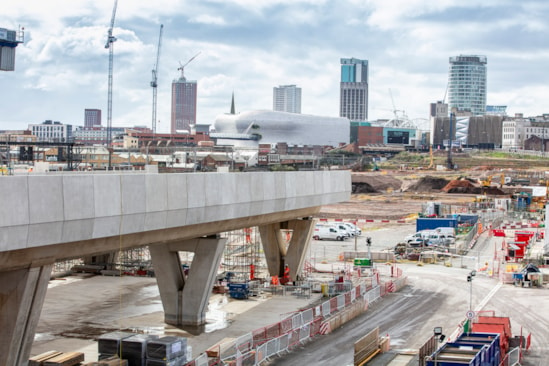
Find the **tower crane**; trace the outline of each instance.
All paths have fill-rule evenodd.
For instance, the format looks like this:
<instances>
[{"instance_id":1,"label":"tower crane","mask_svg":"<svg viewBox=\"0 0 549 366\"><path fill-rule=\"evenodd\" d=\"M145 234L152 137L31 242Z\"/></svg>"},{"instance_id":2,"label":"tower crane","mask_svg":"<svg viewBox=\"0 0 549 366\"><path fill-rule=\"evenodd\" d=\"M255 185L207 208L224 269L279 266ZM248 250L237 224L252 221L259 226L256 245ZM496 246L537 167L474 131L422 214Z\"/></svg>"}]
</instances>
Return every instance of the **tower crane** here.
<instances>
[{"instance_id":1,"label":"tower crane","mask_svg":"<svg viewBox=\"0 0 549 366\"><path fill-rule=\"evenodd\" d=\"M157 49L156 58L156 62L152 71L152 80L150 84L153 89L153 94L152 117L152 127L153 137L156 133L156 129L157 107L157 78L159 62L160 53L161 47L161 43L163 31L163 24L161 24L160 29Z\"/></svg>"},{"instance_id":2,"label":"tower crane","mask_svg":"<svg viewBox=\"0 0 549 366\"><path fill-rule=\"evenodd\" d=\"M201 52L198 52L197 54L190 59L184 64L181 64L181 62L179 62L180 66L178 69L179 70L181 70L181 78L184 79L185 79L184 74L184 70L185 66L186 66L198 56Z\"/></svg>"},{"instance_id":3,"label":"tower crane","mask_svg":"<svg viewBox=\"0 0 549 366\"><path fill-rule=\"evenodd\" d=\"M111 169L112 158L112 154L110 151L112 140L112 94L113 72L113 44L117 39L113 35L113 30L118 0L115 0L112 13L110 25L108 32L108 37L105 46L106 49L109 49L109 64L108 87L108 97L107 120L107 147L109 150L109 157L108 168Z\"/></svg>"}]
</instances>

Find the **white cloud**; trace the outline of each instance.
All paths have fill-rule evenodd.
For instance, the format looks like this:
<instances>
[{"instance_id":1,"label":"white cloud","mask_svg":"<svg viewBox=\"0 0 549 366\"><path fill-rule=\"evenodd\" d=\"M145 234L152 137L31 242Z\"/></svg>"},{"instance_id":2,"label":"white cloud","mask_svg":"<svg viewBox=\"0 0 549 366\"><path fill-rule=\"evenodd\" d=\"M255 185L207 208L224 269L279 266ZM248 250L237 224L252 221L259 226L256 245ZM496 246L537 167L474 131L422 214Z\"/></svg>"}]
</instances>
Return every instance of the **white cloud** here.
<instances>
[{"instance_id":1,"label":"white cloud","mask_svg":"<svg viewBox=\"0 0 549 366\"><path fill-rule=\"evenodd\" d=\"M340 2L305 0L158 0L154 2L118 2L114 33L118 40L114 45L113 124L151 124L152 92L149 84L156 55L159 25L165 25L159 69L158 108L159 130L168 131L171 105L171 81L179 76L179 61L184 63L197 53L202 53L185 68L185 76L198 82L198 120L211 124L216 115L229 111L231 95L234 91L237 110L272 108L272 87L283 84L295 84L302 88L302 112L337 117L339 108L339 58L346 57L368 58L370 65L370 118L391 118L393 108L388 89L392 90L396 109L406 110L410 118L426 118L429 103L442 99L447 86L448 57L468 53L485 55L488 59L488 103L509 105L509 110L538 114L549 111L545 98L549 77L545 71L549 58L549 47L545 39L549 4L542 0L517 1L511 0L464 1L452 0L431 1L425 0L344 0ZM102 108L106 117L108 64L108 51L104 47L114 1L68 0L51 0L45 9L42 1L30 0L0 8L0 27L15 29L20 24L26 27L26 42L16 49L16 72L0 72L0 108L11 111L0 118L0 130L18 121L24 129L27 124L50 119L81 124L84 108Z\"/></svg>"}]
</instances>

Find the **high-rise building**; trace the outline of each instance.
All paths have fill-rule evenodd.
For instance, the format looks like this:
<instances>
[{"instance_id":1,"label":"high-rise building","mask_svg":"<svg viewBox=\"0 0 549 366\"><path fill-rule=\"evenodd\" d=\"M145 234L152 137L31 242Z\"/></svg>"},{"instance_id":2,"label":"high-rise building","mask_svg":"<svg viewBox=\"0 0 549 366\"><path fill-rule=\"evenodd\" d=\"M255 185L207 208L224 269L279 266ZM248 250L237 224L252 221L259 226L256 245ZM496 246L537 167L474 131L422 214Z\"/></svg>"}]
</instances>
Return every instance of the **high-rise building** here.
<instances>
[{"instance_id":1,"label":"high-rise building","mask_svg":"<svg viewBox=\"0 0 549 366\"><path fill-rule=\"evenodd\" d=\"M197 102L197 81L187 81L183 74L183 69L180 78L172 82L172 95L171 118L171 133L177 133L177 131L187 131L190 133L192 125L196 124Z\"/></svg>"},{"instance_id":2,"label":"high-rise building","mask_svg":"<svg viewBox=\"0 0 549 366\"><path fill-rule=\"evenodd\" d=\"M472 115L485 115L486 111L486 90L487 82L486 78L487 72L487 60L486 56L470 55L462 55L449 58L448 97L448 104L450 109L456 108L458 112L461 111L471 112Z\"/></svg>"},{"instance_id":3,"label":"high-rise building","mask_svg":"<svg viewBox=\"0 0 549 366\"><path fill-rule=\"evenodd\" d=\"M281 86L273 88L273 111L287 112L294 113L301 113L301 88L296 87L296 85L281 85Z\"/></svg>"},{"instance_id":4,"label":"high-rise building","mask_svg":"<svg viewBox=\"0 0 549 366\"><path fill-rule=\"evenodd\" d=\"M345 117L353 121L365 121L368 117L368 61L354 58L341 58L340 105L340 117Z\"/></svg>"},{"instance_id":5,"label":"high-rise building","mask_svg":"<svg viewBox=\"0 0 549 366\"><path fill-rule=\"evenodd\" d=\"M85 109L84 126L84 127L89 128L96 126L101 126L102 123L101 118L101 110L99 109Z\"/></svg>"}]
</instances>

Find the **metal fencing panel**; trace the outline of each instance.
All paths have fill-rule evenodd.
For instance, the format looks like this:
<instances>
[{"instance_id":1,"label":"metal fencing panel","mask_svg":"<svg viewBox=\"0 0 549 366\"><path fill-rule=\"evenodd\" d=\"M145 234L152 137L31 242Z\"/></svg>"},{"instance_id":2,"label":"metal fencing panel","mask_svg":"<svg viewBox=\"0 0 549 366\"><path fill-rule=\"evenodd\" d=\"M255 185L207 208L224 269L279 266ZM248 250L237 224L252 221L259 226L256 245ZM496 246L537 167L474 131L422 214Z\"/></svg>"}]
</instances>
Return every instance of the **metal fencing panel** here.
<instances>
[{"instance_id":1,"label":"metal fencing panel","mask_svg":"<svg viewBox=\"0 0 549 366\"><path fill-rule=\"evenodd\" d=\"M257 347L256 346L255 359L255 364L258 365L263 362L266 358L266 344L264 343Z\"/></svg>"},{"instance_id":2,"label":"metal fencing panel","mask_svg":"<svg viewBox=\"0 0 549 366\"><path fill-rule=\"evenodd\" d=\"M313 310L314 309L308 309L303 311L302 312L302 320L304 324L307 324L312 322L314 317Z\"/></svg>"},{"instance_id":3,"label":"metal fencing panel","mask_svg":"<svg viewBox=\"0 0 549 366\"><path fill-rule=\"evenodd\" d=\"M339 295L336 297L337 305L337 310L342 310L345 306L345 296L343 295Z\"/></svg>"},{"instance_id":4,"label":"metal fencing panel","mask_svg":"<svg viewBox=\"0 0 549 366\"><path fill-rule=\"evenodd\" d=\"M194 365L197 366L208 366L208 358L207 354L204 353L202 354L194 360Z\"/></svg>"},{"instance_id":5,"label":"metal fencing panel","mask_svg":"<svg viewBox=\"0 0 549 366\"><path fill-rule=\"evenodd\" d=\"M252 350L253 348L253 338L252 333L248 333L236 339L235 344L236 342L236 347L240 353L244 354Z\"/></svg>"},{"instance_id":6,"label":"metal fencing panel","mask_svg":"<svg viewBox=\"0 0 549 366\"><path fill-rule=\"evenodd\" d=\"M291 331L292 329L293 322L292 317L288 317L280 322L279 325L279 333L277 336L277 337L281 335L285 334Z\"/></svg>"},{"instance_id":7,"label":"metal fencing panel","mask_svg":"<svg viewBox=\"0 0 549 366\"><path fill-rule=\"evenodd\" d=\"M289 345L289 336L290 335L286 334L279 337L279 353L284 351L288 351Z\"/></svg>"},{"instance_id":8,"label":"metal fencing panel","mask_svg":"<svg viewBox=\"0 0 549 366\"><path fill-rule=\"evenodd\" d=\"M279 339L277 338L269 341L265 344L266 346L266 357L270 357L277 354L279 351Z\"/></svg>"},{"instance_id":9,"label":"metal fencing panel","mask_svg":"<svg viewBox=\"0 0 549 366\"><path fill-rule=\"evenodd\" d=\"M305 342L310 338L310 334L311 328L309 324L306 324L302 326L299 332L299 339L300 343L304 343Z\"/></svg>"},{"instance_id":10,"label":"metal fencing panel","mask_svg":"<svg viewBox=\"0 0 549 366\"><path fill-rule=\"evenodd\" d=\"M329 316L331 312L331 302L329 301L325 301L327 302L322 303L321 308L322 312L322 316L325 318Z\"/></svg>"},{"instance_id":11,"label":"metal fencing panel","mask_svg":"<svg viewBox=\"0 0 549 366\"><path fill-rule=\"evenodd\" d=\"M303 324L302 314L300 313L298 313L293 316L292 317L292 329L294 329L295 330L300 328Z\"/></svg>"}]
</instances>

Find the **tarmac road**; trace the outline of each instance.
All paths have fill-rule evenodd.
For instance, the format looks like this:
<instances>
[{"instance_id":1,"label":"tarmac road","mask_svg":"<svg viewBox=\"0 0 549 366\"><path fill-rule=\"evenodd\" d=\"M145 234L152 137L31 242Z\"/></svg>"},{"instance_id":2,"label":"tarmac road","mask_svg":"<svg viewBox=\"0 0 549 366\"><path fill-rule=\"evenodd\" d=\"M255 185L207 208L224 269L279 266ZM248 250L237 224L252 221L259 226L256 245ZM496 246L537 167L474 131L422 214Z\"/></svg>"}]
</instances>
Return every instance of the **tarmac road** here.
<instances>
[{"instance_id":1,"label":"tarmac road","mask_svg":"<svg viewBox=\"0 0 549 366\"><path fill-rule=\"evenodd\" d=\"M391 339L391 348L403 351L415 351L433 335L434 327L442 326L444 333L448 338L464 318L469 306L469 284L466 279L469 270L438 265L420 266L410 264L401 266L410 284L397 293L389 294L371 306L367 312L326 336L322 336L305 345L301 351L290 353L279 359L273 360L271 365L304 365L308 364L353 365L353 347L355 342L374 328L379 327L381 335L388 334ZM473 287L475 300L490 293L491 289L497 286L497 282L487 278L477 278Z\"/></svg>"}]
</instances>

